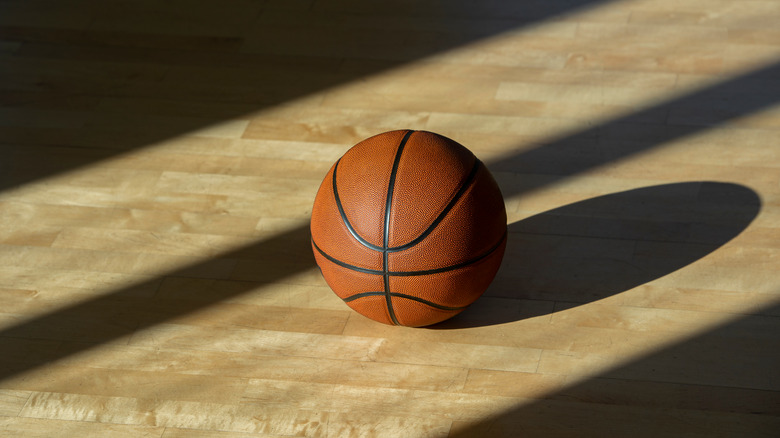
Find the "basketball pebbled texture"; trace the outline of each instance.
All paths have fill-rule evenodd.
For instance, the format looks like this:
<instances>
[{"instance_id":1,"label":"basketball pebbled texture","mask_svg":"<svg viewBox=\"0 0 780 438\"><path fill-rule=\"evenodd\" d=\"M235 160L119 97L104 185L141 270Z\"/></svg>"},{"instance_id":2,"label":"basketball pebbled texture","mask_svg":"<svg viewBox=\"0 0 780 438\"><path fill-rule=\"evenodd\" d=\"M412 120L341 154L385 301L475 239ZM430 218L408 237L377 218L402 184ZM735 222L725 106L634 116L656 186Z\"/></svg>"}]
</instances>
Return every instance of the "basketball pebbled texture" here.
<instances>
[{"instance_id":1,"label":"basketball pebbled texture","mask_svg":"<svg viewBox=\"0 0 780 438\"><path fill-rule=\"evenodd\" d=\"M465 147L441 135L424 131L398 130L373 136L352 147L330 169L316 195L311 218L312 247L318 266L331 289L354 310L369 318L387 324L419 327L437 323L456 315L482 295L494 278L503 257L507 236L506 213L500 189L486 167Z\"/></svg>"}]
</instances>

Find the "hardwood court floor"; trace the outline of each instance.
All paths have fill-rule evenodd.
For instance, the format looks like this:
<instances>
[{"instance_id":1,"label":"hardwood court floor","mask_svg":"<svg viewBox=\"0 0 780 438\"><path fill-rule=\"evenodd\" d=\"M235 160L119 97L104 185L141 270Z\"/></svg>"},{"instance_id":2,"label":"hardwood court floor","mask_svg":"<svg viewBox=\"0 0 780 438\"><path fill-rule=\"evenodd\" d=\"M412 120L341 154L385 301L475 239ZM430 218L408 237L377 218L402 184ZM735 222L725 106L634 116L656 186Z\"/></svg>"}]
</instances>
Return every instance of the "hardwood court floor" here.
<instances>
[{"instance_id":1,"label":"hardwood court floor","mask_svg":"<svg viewBox=\"0 0 780 438\"><path fill-rule=\"evenodd\" d=\"M780 2L773 0L386 1L329 0L101 1L4 0L0 8L0 436L41 437L515 437L778 437L780 426ZM333 162L357 141L379 132L404 128L435 131L463 143L488 165L502 188L509 216L510 241L502 268L487 293L462 315L437 326L419 329L379 325L353 312L328 289L313 262L307 225L316 189Z\"/></svg>"}]
</instances>

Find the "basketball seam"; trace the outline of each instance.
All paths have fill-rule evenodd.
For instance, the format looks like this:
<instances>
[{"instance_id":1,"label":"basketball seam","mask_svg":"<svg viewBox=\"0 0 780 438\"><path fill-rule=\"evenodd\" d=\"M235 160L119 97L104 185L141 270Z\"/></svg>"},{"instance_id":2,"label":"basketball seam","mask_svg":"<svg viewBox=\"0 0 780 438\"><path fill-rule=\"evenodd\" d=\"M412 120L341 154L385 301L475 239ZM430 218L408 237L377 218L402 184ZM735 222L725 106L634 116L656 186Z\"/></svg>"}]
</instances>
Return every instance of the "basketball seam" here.
<instances>
[{"instance_id":1,"label":"basketball seam","mask_svg":"<svg viewBox=\"0 0 780 438\"><path fill-rule=\"evenodd\" d=\"M408 249L419 243L432 232L445 217L472 184L481 165L481 161L475 158L475 161L470 172L461 184L458 190L451 200L428 227L418 236L409 242L399 246L386 248L387 252L396 252ZM337 180L337 170L341 159L338 159L334 166L332 181L332 188L336 205L343 222L350 233L359 243L368 248L378 251L385 251L385 248L373 244L359 234L349 221L338 193Z\"/></svg>"},{"instance_id":2,"label":"basketball seam","mask_svg":"<svg viewBox=\"0 0 780 438\"><path fill-rule=\"evenodd\" d=\"M383 249L382 253L383 261L383 279L387 308L390 317L394 325L400 325L397 319L393 308L389 282L390 278L388 274L389 270L389 257L388 250L392 200L394 192L394 186L402 153L407 143L414 131L409 130L402 139L397 149L390 175L386 197L386 203L383 234Z\"/></svg>"},{"instance_id":3,"label":"basketball seam","mask_svg":"<svg viewBox=\"0 0 780 438\"><path fill-rule=\"evenodd\" d=\"M461 306L455 307L445 306L411 295L391 292L391 296L402 298L409 299L429 306L440 310L451 311L462 310L469 306ZM367 292L359 293L343 299L344 302L350 302L364 297L385 295L384 291L375 291L373 292Z\"/></svg>"},{"instance_id":4,"label":"basketball seam","mask_svg":"<svg viewBox=\"0 0 780 438\"><path fill-rule=\"evenodd\" d=\"M472 183L474 180L481 162L475 158L475 162L470 172L461 184L458 190L451 200L422 234L406 244L395 247L389 248L388 251L393 252L401 251L415 246L428 236L442 221L466 191L470 188Z\"/></svg>"},{"instance_id":5,"label":"basketball seam","mask_svg":"<svg viewBox=\"0 0 780 438\"><path fill-rule=\"evenodd\" d=\"M506 230L500 239L484 253L474 258L456 264L443 267L417 271L387 271L388 276L397 276L401 277L412 276L419 276L440 273L463 268L475 263L489 256L500 247L507 237ZM344 268L358 272L376 275L385 275L385 270L378 270L361 267L344 262L328 254L318 246L312 238L312 243L315 249L325 258L335 264Z\"/></svg>"},{"instance_id":6,"label":"basketball seam","mask_svg":"<svg viewBox=\"0 0 780 438\"><path fill-rule=\"evenodd\" d=\"M495 245L491 247L484 253L476 257L454 265L426 270L418 271L399 271L391 272L391 276L416 276L433 274L455 270L474 264L487 257L499 248L506 238L508 233L505 230L505 232Z\"/></svg>"},{"instance_id":7,"label":"basketball seam","mask_svg":"<svg viewBox=\"0 0 780 438\"><path fill-rule=\"evenodd\" d=\"M337 183L337 173L338 165L342 159L339 159L334 166L332 181L332 189L334 194L334 198L339 212L343 222L347 229L356 240L364 246L374 250L381 251L384 249L380 246L374 245L361 236L359 234L354 228L348 218L344 209L338 192Z\"/></svg>"}]
</instances>

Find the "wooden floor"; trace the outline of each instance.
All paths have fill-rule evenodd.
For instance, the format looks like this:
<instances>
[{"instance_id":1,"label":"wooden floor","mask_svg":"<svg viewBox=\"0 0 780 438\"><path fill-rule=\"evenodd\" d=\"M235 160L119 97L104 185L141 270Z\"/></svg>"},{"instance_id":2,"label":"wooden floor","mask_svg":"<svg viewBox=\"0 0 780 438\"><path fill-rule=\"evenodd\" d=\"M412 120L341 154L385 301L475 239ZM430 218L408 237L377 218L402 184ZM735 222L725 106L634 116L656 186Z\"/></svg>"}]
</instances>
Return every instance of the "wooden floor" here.
<instances>
[{"instance_id":1,"label":"wooden floor","mask_svg":"<svg viewBox=\"0 0 780 438\"><path fill-rule=\"evenodd\" d=\"M5 0L0 2L0 432L3 437L608 437L780 437L780 3L776 0L361 1L339 0L101 1ZM502 188L511 232L503 266L486 294L462 314L438 326L418 329L380 325L353 312L330 291L316 268L309 243L308 222L316 190L332 163L357 141L382 131L405 128L435 131L463 143L488 165Z\"/></svg>"}]
</instances>

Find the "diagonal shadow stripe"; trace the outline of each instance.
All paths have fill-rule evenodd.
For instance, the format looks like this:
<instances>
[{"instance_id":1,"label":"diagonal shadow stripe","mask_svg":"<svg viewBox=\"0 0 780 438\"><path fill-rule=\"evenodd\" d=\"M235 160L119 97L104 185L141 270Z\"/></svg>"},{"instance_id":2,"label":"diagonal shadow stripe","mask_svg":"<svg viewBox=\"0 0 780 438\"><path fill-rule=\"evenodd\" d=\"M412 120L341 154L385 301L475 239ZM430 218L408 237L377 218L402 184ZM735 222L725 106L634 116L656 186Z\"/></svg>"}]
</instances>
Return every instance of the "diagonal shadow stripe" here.
<instances>
[{"instance_id":1,"label":"diagonal shadow stripe","mask_svg":"<svg viewBox=\"0 0 780 438\"><path fill-rule=\"evenodd\" d=\"M61 5L46 3L37 6L52 11L37 13L35 1L23 6L0 4L0 17L8 7L10 16L29 14L32 25L0 23L0 41L21 45L11 52L0 52L0 99L14 119L33 118L19 126L0 124L0 191L95 163L228 120L273 107L468 44L611 0L559 0L555 1L442 3L435 0L371 2L352 1L308 2L279 8L259 2L196 0L189 3L187 18L198 22L184 27L178 5L157 4L151 13L135 2L97 4L77 1ZM47 14L56 14L59 7L64 17L92 24L59 28ZM101 19L110 23L121 16L117 30L101 27ZM31 116L26 109L44 111ZM37 14L45 18L36 26Z\"/></svg>"},{"instance_id":2,"label":"diagonal shadow stripe","mask_svg":"<svg viewBox=\"0 0 780 438\"><path fill-rule=\"evenodd\" d=\"M780 361L776 346L780 330L780 302L758 309L761 315L734 315L731 320L685 338L584 379L543 394L518 406L466 425L454 425L449 437L454 438L484 437L489 438L526 436L583 437L618 436L646 437L673 436L718 437L775 437L780 426L780 382L777 378ZM503 381L504 395L512 396L512 388L522 382Z\"/></svg>"},{"instance_id":3,"label":"diagonal shadow stripe","mask_svg":"<svg viewBox=\"0 0 780 438\"><path fill-rule=\"evenodd\" d=\"M716 85L616 119L547 143L527 151L498 158L488 166L495 172L503 170L518 174L544 176L535 180L526 180L518 187L501 188L506 197L515 196L562 179L651 149L664 144L709 130L771 107L780 102L780 90L776 85L780 79L780 63L777 62ZM729 147L738 148L738 143Z\"/></svg>"},{"instance_id":4,"label":"diagonal shadow stripe","mask_svg":"<svg viewBox=\"0 0 780 438\"><path fill-rule=\"evenodd\" d=\"M227 259L237 259L258 267L252 275L235 279L246 281L245 286L215 292L211 296L198 301L183 301L159 311L149 312L161 304L154 298L139 301L134 292L138 287L126 288L37 317L4 330L0 334L4 340L0 348L0 378L6 378L161 323L244 293L262 284L271 284L314 267L308 228L301 227L263 241L254 243L211 260L170 273L148 283L146 287L154 287L157 282L170 277L197 277L212 264ZM487 164L490 168L521 173L545 171L553 181L561 180L615 160L629 157L663 143L691 135L764 109L780 101L777 88L760 93L761 83L780 77L780 65L776 64L702 91L656 106L639 114L661 111L671 113L677 109L705 109L704 114L710 114L712 102L728 101L728 111L705 123L677 126L644 124L641 136L630 141L599 142L600 135L631 126L636 114L630 115L529 151L520 153ZM56 348L42 350L26 340L33 338L59 340L58 335L69 332L63 327L80 326L79 333L89 333L82 343L78 335L66 335L68 342ZM505 196L517 196L539 186L534 184L504 188ZM108 331L103 323L111 320L113 329ZM134 302L137 307L128 306Z\"/></svg>"}]
</instances>

